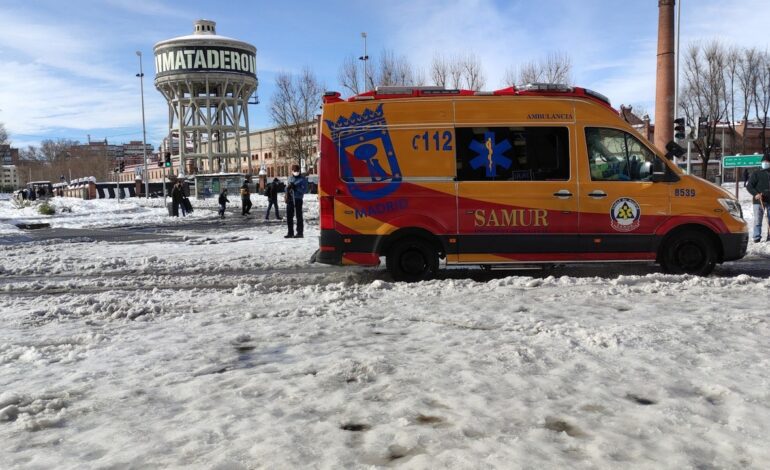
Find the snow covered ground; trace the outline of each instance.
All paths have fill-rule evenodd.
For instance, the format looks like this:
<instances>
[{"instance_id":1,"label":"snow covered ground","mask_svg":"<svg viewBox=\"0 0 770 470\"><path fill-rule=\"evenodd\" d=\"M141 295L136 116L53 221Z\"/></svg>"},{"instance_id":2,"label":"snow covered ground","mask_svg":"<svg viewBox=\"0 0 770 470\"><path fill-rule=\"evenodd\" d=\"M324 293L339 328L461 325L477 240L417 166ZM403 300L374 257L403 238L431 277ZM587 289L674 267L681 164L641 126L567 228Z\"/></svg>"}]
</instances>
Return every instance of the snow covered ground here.
<instances>
[{"instance_id":1,"label":"snow covered ground","mask_svg":"<svg viewBox=\"0 0 770 470\"><path fill-rule=\"evenodd\" d=\"M253 195L257 217L245 220L232 211L224 222L216 221L213 201L198 202L191 218L168 218L160 200L104 201L55 200L57 215L48 218L0 200L0 241L23 235L11 222L50 222L55 228L120 230L135 234L152 225L160 235L141 240L100 241L87 237L0 245L0 468L362 468L388 466L420 468L767 468L770 461L770 314L765 306L770 274L770 246L750 243L747 259L718 267L710 278L664 275L649 267L615 268L611 274L598 269L564 269L551 276L540 272L446 273L435 281L413 284L392 283L382 269L349 269L307 264L317 245L318 201L306 200L307 227L304 239L284 239L285 225L261 220L265 199ZM744 212L751 218L749 199L743 194Z\"/></svg>"}]
</instances>

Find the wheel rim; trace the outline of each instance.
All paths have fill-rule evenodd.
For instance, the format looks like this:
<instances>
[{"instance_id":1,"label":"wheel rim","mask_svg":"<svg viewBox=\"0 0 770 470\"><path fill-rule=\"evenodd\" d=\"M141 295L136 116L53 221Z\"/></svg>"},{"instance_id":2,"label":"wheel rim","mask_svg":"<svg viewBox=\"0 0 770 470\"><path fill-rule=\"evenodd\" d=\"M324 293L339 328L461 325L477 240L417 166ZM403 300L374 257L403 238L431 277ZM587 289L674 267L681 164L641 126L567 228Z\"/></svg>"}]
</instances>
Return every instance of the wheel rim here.
<instances>
[{"instance_id":1,"label":"wheel rim","mask_svg":"<svg viewBox=\"0 0 770 470\"><path fill-rule=\"evenodd\" d=\"M685 273L699 270L704 265L706 257L706 254L700 245L692 241L686 240L680 244L676 251L676 259L677 263Z\"/></svg>"},{"instance_id":2,"label":"wheel rim","mask_svg":"<svg viewBox=\"0 0 770 470\"><path fill-rule=\"evenodd\" d=\"M425 272L427 268L427 262L420 250L414 249L410 249L402 254L400 265L402 269L406 274L413 275L419 275Z\"/></svg>"}]
</instances>

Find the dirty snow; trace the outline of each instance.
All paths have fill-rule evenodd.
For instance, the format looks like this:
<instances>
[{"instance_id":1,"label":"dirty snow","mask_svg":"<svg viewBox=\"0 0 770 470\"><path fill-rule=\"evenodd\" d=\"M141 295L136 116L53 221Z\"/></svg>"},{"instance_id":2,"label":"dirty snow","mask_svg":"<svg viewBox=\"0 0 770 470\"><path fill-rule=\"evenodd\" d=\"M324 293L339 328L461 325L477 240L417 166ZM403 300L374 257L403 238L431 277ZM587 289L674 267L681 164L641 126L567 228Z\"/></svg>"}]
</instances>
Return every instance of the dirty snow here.
<instances>
[{"instance_id":1,"label":"dirty snow","mask_svg":"<svg viewBox=\"0 0 770 470\"><path fill-rule=\"evenodd\" d=\"M3 468L362 468L392 466L422 468L766 468L770 458L770 316L763 300L770 285L770 246L750 243L747 259L723 265L709 278L664 275L653 268L635 267L610 275L600 269L563 269L552 275L537 272L455 275L450 272L433 281L414 284L392 283L382 269L331 268L307 263L317 244L317 201L308 199L306 239L284 239L285 227L279 222L262 222L265 198L253 196L257 218L241 220L236 201L224 225L217 222L214 203L194 201L197 209L189 219L167 217L160 201L98 201L56 200L55 205L72 209L47 218L0 200L0 226L8 237L20 233L9 221L44 221L61 228L160 227L165 237L138 241L95 241L89 238L0 244L0 454ZM210 224L205 229L191 228L190 223ZM752 215L744 194L744 213Z\"/></svg>"}]
</instances>

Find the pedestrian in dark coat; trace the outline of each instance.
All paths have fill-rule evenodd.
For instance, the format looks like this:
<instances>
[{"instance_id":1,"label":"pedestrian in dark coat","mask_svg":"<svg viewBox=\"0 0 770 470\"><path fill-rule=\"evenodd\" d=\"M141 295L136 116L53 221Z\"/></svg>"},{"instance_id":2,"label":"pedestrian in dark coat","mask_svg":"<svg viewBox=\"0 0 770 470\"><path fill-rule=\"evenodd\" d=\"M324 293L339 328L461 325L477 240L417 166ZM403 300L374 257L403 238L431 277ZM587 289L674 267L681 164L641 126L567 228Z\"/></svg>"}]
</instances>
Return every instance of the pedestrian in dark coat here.
<instances>
[{"instance_id":1,"label":"pedestrian in dark coat","mask_svg":"<svg viewBox=\"0 0 770 470\"><path fill-rule=\"evenodd\" d=\"M278 200L279 181L276 177L272 182L267 185L265 193L268 199L269 204L265 213L265 220L269 220L269 216L271 208L275 206L275 216L277 220L282 220L279 213Z\"/></svg>"},{"instance_id":2,"label":"pedestrian in dark coat","mask_svg":"<svg viewBox=\"0 0 770 470\"><path fill-rule=\"evenodd\" d=\"M225 217L226 204L229 203L229 199L227 197L227 188L223 189L219 196L218 202L219 204L219 211L218 211L220 218L224 219Z\"/></svg>"},{"instance_id":3,"label":"pedestrian in dark coat","mask_svg":"<svg viewBox=\"0 0 770 470\"><path fill-rule=\"evenodd\" d=\"M746 188L749 193L753 196L753 211L754 225L752 234L754 243L761 241L761 236L763 217L767 217L770 222L770 154L765 153L761 162L761 170L754 171L749 178ZM766 241L770 241L770 231L766 237Z\"/></svg>"},{"instance_id":4,"label":"pedestrian in dark coat","mask_svg":"<svg viewBox=\"0 0 770 470\"><path fill-rule=\"evenodd\" d=\"M180 181L176 181L171 192L172 206L172 216L177 217L179 216L179 208L183 201L184 196L184 192Z\"/></svg>"},{"instance_id":5,"label":"pedestrian in dark coat","mask_svg":"<svg viewBox=\"0 0 770 470\"><path fill-rule=\"evenodd\" d=\"M285 238L303 238L303 228L304 228L302 211L303 197L307 190L307 180L305 176L301 174L299 165L292 165L292 176L289 177L289 183L286 189L286 210L287 216L288 232ZM296 235L294 231L294 216L297 216Z\"/></svg>"},{"instance_id":6,"label":"pedestrian in dark coat","mask_svg":"<svg viewBox=\"0 0 770 470\"><path fill-rule=\"evenodd\" d=\"M250 208L252 207L252 203L250 197L250 191L248 183L246 179L240 189L240 193L242 202L242 216L247 216L250 212Z\"/></svg>"}]
</instances>

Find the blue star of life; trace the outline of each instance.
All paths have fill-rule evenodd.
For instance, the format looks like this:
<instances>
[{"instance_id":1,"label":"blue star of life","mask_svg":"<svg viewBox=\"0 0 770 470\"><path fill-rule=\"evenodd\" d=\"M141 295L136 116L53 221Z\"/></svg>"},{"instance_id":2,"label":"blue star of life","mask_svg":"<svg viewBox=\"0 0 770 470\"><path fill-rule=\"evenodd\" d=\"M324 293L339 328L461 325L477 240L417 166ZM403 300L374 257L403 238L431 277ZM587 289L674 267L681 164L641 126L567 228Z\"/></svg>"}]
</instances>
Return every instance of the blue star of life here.
<instances>
[{"instance_id":1,"label":"blue star of life","mask_svg":"<svg viewBox=\"0 0 770 470\"><path fill-rule=\"evenodd\" d=\"M485 132L484 137L484 143L473 140L468 148L478 154L469 163L474 170L484 166L486 177L495 177L497 166L507 169L511 168L512 160L502 154L511 148L511 144L506 140L496 144L495 139L494 132Z\"/></svg>"}]
</instances>

